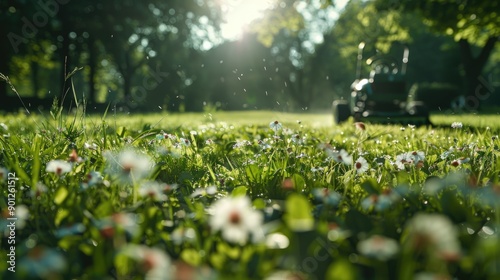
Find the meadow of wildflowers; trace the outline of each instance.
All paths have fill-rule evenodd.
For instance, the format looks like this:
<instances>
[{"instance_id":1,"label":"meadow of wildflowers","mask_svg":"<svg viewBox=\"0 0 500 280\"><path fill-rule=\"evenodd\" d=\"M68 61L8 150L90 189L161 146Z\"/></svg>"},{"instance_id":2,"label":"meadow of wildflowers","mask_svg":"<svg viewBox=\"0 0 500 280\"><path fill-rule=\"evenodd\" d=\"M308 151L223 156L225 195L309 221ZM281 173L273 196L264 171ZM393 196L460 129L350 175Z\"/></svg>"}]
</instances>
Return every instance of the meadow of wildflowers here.
<instances>
[{"instance_id":1,"label":"meadow of wildflowers","mask_svg":"<svg viewBox=\"0 0 500 280\"><path fill-rule=\"evenodd\" d=\"M473 127L458 122L437 128L349 123L342 126L315 126L272 119L262 123L244 124L209 121L198 124L173 123L162 119L156 123L126 122L137 117L123 116L118 119L62 116L56 114L51 117L18 115L0 119L0 179L1 279L377 279L500 279L500 177L498 128Z\"/></svg>"}]
</instances>

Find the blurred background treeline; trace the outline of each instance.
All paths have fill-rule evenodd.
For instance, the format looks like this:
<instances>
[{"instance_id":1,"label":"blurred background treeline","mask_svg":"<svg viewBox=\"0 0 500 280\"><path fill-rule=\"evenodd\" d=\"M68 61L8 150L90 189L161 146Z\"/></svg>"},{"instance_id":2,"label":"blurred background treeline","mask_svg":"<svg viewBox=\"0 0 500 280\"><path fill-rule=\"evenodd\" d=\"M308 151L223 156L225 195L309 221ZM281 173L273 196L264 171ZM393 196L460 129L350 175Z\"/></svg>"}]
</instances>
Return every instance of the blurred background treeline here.
<instances>
[{"instance_id":1,"label":"blurred background treeline","mask_svg":"<svg viewBox=\"0 0 500 280\"><path fill-rule=\"evenodd\" d=\"M356 74L356 60L358 44L363 41L372 46L372 51L392 53L400 60L395 43L408 44L410 51L407 77L408 88L433 104L434 109L444 109L458 94L466 97L466 101L500 105L500 50L498 40L500 33L500 1L430 0L422 1L402 0L351 1L319 0L107 0L0 0L0 72L8 76L25 102L33 108L38 105L48 107L56 97L59 102L74 103L74 92L78 100L87 103L88 110L103 110L108 104L122 111L182 111L268 109L288 111L329 109L333 99L347 97ZM5 82L0 82L0 110L11 110L21 105L19 99Z\"/></svg>"}]
</instances>

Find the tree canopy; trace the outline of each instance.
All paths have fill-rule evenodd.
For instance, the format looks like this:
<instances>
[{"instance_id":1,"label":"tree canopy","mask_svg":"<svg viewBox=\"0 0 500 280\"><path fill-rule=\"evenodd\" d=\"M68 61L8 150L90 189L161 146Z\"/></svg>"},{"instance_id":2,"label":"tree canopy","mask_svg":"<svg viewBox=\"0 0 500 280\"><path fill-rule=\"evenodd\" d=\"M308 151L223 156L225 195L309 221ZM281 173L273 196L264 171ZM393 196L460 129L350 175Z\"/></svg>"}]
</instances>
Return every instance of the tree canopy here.
<instances>
[{"instance_id":1,"label":"tree canopy","mask_svg":"<svg viewBox=\"0 0 500 280\"><path fill-rule=\"evenodd\" d=\"M7 74L23 96L38 99L71 96L74 88L78 99L86 100L88 104L114 104L126 110L150 110L159 107L168 110L202 110L211 106L228 109L262 108L289 109L326 108L334 97L347 96L356 71L357 46L362 41L374 46L370 51L395 52L394 42L402 42L410 46L409 83L435 82L454 83L461 77L465 81L470 95L478 85L478 79L485 69L491 72L499 71L492 62L499 57L496 47L499 33L498 1L452 1L438 0L416 1L372 1L350 0L342 7L343 1L321 0L277 0L267 1L259 16L255 17L237 39L224 38L222 29L233 5L249 0L202 0L148 1L114 0L102 2L93 0L71 1L34 1L14 0L0 2L0 35L8 44L0 44L0 73ZM0 99L5 100L13 94L4 83L0 83ZM71 87L68 76L75 68L82 69L70 78L75 87Z\"/></svg>"},{"instance_id":2,"label":"tree canopy","mask_svg":"<svg viewBox=\"0 0 500 280\"><path fill-rule=\"evenodd\" d=\"M465 74L467 91L467 95L472 97L480 86L480 79L482 72L495 48L500 37L500 1L464 0L428 0L422 1L400 0L391 5L381 0L377 2L377 7L382 10L391 9L396 9L403 13L415 12L422 17L425 23L431 27L434 31L451 36L458 42L460 48L463 70Z\"/></svg>"}]
</instances>

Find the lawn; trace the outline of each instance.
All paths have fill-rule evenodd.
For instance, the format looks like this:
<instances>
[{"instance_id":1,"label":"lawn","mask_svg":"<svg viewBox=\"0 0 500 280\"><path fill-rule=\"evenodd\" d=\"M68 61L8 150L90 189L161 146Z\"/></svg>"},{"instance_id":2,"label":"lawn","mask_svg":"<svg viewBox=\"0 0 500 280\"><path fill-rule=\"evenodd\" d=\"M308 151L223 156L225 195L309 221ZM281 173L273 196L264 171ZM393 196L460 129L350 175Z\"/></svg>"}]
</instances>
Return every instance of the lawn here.
<instances>
[{"instance_id":1,"label":"lawn","mask_svg":"<svg viewBox=\"0 0 500 280\"><path fill-rule=\"evenodd\" d=\"M147 115L86 115L81 112L68 116L56 111L41 115L13 115L0 117L0 183L2 192L0 225L3 231L0 248L2 279L365 279L500 279L500 249L499 118L495 115L434 115L430 118L436 127L415 127L402 125L346 124L334 126L330 113L290 113L267 111L194 113L176 114L166 112Z\"/></svg>"}]
</instances>

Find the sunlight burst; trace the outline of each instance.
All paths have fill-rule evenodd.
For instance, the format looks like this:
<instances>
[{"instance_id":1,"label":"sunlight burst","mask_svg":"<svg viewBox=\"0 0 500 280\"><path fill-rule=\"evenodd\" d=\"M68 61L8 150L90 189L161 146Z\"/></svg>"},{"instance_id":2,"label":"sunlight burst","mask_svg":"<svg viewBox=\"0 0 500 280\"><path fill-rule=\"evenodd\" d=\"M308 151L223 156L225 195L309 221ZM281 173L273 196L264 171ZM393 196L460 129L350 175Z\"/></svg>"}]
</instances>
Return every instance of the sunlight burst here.
<instances>
[{"instance_id":1,"label":"sunlight burst","mask_svg":"<svg viewBox=\"0 0 500 280\"><path fill-rule=\"evenodd\" d=\"M222 6L224 13L223 23L221 27L222 36L226 39L233 40L239 39L245 32L250 24L263 16L264 11L270 8L273 1L271 0L224 0Z\"/></svg>"}]
</instances>

